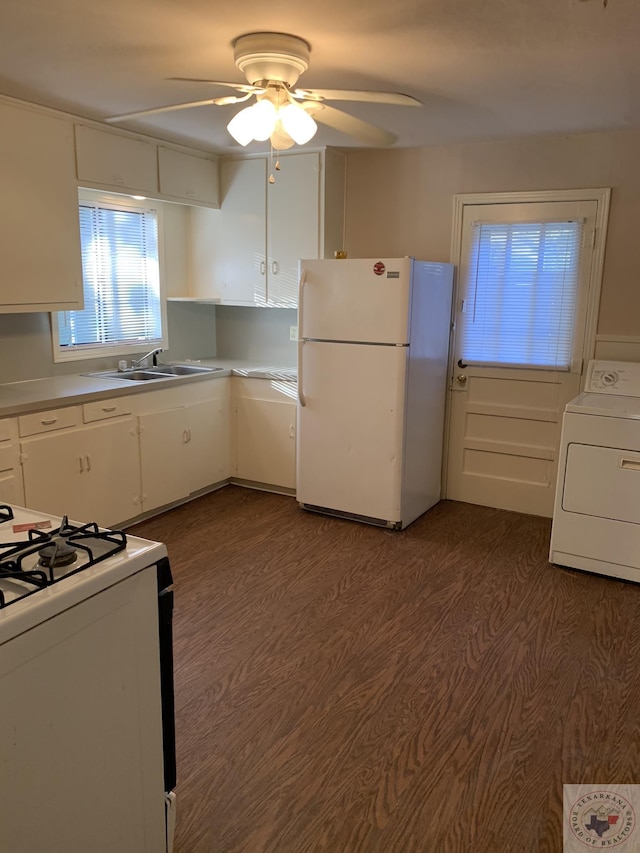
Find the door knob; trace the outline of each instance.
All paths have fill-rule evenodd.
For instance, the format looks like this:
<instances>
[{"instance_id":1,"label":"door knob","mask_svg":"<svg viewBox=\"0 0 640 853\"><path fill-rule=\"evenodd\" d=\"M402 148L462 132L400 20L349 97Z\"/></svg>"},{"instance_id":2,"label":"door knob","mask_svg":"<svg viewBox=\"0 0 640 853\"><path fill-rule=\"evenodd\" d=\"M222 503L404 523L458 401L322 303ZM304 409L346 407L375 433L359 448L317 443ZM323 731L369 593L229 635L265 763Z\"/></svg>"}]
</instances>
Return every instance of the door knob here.
<instances>
[{"instance_id":1,"label":"door knob","mask_svg":"<svg viewBox=\"0 0 640 853\"><path fill-rule=\"evenodd\" d=\"M456 381L459 385L463 386L466 384L467 380L467 376L464 374L458 374L456 377Z\"/></svg>"}]
</instances>

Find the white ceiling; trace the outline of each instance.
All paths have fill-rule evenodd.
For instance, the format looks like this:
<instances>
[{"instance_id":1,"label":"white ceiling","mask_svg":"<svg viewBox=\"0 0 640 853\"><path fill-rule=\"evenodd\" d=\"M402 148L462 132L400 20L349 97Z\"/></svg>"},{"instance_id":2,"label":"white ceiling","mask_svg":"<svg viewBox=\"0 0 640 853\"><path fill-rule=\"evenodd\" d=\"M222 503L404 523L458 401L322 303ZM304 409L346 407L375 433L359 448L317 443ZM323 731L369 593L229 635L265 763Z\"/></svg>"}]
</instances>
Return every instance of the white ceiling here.
<instances>
[{"instance_id":1,"label":"white ceiling","mask_svg":"<svg viewBox=\"0 0 640 853\"><path fill-rule=\"evenodd\" d=\"M230 90L195 83L171 82L165 78L178 76L247 82L234 63L232 41L240 34L261 30L286 32L301 36L311 44L311 64L297 84L302 87L372 89L405 92L423 101L423 109L344 102L333 105L398 134L397 146L407 147L535 134L640 127L640 2L634 0L571 0L326 0L314 3L287 0L216 2L206 0L113 0L89 3L82 0L3 0L0 21L0 92L96 119L130 111L230 94ZM242 106L207 106L130 121L121 126L220 152L238 150L226 131L226 123ZM358 146L358 142L322 126L313 145ZM255 142L247 150L260 150Z\"/></svg>"}]
</instances>

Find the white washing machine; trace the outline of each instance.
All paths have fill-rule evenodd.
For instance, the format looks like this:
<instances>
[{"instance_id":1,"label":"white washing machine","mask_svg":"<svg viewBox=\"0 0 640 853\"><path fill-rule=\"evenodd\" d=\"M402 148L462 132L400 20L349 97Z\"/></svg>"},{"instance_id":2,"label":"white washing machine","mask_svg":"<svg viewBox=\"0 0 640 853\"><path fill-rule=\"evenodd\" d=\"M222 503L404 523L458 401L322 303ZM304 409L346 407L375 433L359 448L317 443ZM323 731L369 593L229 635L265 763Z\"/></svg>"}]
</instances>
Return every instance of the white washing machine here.
<instances>
[{"instance_id":1,"label":"white washing machine","mask_svg":"<svg viewBox=\"0 0 640 853\"><path fill-rule=\"evenodd\" d=\"M640 582L640 363L601 361L592 361L589 365L585 391L568 403L564 412L549 561L556 564Z\"/></svg>"}]
</instances>

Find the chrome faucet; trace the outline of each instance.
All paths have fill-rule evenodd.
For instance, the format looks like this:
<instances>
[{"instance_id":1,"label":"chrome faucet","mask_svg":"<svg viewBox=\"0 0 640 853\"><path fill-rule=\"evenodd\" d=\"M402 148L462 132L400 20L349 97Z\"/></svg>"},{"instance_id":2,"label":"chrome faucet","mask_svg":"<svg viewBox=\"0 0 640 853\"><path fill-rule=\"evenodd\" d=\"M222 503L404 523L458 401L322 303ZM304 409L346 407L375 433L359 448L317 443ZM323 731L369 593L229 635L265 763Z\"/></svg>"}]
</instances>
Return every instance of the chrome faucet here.
<instances>
[{"instance_id":1,"label":"chrome faucet","mask_svg":"<svg viewBox=\"0 0 640 853\"><path fill-rule=\"evenodd\" d=\"M164 348L156 348L144 355L140 358L136 360L131 360L131 369L135 369L141 366L144 361L150 357L152 357L152 363L154 367L157 366L157 354L164 352Z\"/></svg>"}]
</instances>

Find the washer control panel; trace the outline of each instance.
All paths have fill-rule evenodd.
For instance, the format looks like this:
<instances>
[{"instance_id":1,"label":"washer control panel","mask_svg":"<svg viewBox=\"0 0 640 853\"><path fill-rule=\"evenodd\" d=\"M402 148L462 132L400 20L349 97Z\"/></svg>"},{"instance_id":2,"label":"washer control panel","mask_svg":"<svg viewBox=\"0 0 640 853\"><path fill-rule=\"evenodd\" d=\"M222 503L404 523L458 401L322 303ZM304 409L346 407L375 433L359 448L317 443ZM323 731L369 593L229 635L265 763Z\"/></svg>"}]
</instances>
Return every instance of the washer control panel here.
<instances>
[{"instance_id":1,"label":"washer control panel","mask_svg":"<svg viewBox=\"0 0 640 853\"><path fill-rule=\"evenodd\" d=\"M640 397L640 363L593 360L589 363L585 391L594 393L611 394L622 396L629 396Z\"/></svg>"}]
</instances>

